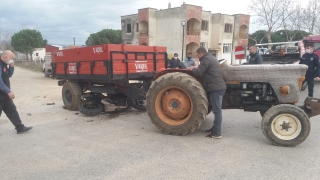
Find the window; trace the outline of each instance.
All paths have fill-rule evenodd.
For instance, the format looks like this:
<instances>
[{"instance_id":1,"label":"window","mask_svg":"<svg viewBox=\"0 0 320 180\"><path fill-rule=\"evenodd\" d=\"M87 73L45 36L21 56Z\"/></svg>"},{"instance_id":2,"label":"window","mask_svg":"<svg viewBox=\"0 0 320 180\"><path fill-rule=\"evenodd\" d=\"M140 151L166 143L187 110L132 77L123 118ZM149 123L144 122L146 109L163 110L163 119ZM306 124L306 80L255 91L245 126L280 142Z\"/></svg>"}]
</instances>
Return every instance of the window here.
<instances>
[{"instance_id":1,"label":"window","mask_svg":"<svg viewBox=\"0 0 320 180\"><path fill-rule=\"evenodd\" d=\"M225 23L227 24L225 24L225 28L224 32L228 33L232 33L232 24Z\"/></svg>"},{"instance_id":2,"label":"window","mask_svg":"<svg viewBox=\"0 0 320 180\"><path fill-rule=\"evenodd\" d=\"M204 20L202 20L202 25L201 30L206 31L208 31L208 21Z\"/></svg>"},{"instance_id":3,"label":"window","mask_svg":"<svg viewBox=\"0 0 320 180\"><path fill-rule=\"evenodd\" d=\"M126 44L131 44L131 42L127 42Z\"/></svg>"},{"instance_id":4,"label":"window","mask_svg":"<svg viewBox=\"0 0 320 180\"><path fill-rule=\"evenodd\" d=\"M131 24L127 24L127 33L131 33Z\"/></svg>"},{"instance_id":5,"label":"window","mask_svg":"<svg viewBox=\"0 0 320 180\"><path fill-rule=\"evenodd\" d=\"M223 53L231 53L231 44L230 43L228 44L223 44Z\"/></svg>"},{"instance_id":6,"label":"window","mask_svg":"<svg viewBox=\"0 0 320 180\"><path fill-rule=\"evenodd\" d=\"M139 23L136 23L136 32L139 32Z\"/></svg>"},{"instance_id":7,"label":"window","mask_svg":"<svg viewBox=\"0 0 320 180\"><path fill-rule=\"evenodd\" d=\"M200 47L203 47L207 49L207 42L200 42Z\"/></svg>"}]
</instances>

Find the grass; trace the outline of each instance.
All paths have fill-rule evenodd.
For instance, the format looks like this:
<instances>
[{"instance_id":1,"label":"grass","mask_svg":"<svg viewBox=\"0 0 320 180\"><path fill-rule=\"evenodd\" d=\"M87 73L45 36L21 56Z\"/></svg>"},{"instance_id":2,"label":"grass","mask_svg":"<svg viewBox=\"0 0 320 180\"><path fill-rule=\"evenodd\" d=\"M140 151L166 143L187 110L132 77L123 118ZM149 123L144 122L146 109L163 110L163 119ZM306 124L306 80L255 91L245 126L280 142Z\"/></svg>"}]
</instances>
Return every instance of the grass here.
<instances>
[{"instance_id":1,"label":"grass","mask_svg":"<svg viewBox=\"0 0 320 180\"><path fill-rule=\"evenodd\" d=\"M15 66L16 66L26 69L38 72L42 72L42 63L37 62L37 63L30 61L15 61L14 64L15 62Z\"/></svg>"}]
</instances>

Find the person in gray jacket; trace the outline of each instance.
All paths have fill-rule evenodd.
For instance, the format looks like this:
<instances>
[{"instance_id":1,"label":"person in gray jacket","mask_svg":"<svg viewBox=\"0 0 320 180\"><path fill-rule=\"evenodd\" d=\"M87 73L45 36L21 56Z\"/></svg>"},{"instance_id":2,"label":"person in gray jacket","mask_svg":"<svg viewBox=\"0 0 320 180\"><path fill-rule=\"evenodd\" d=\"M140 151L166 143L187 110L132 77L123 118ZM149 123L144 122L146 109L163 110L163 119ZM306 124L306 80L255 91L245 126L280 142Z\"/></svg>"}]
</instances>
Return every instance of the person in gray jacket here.
<instances>
[{"instance_id":1,"label":"person in gray jacket","mask_svg":"<svg viewBox=\"0 0 320 180\"><path fill-rule=\"evenodd\" d=\"M188 54L188 57L185 58L185 61L187 65L187 67L196 66L194 59L192 58L192 54L190 51Z\"/></svg>"},{"instance_id":2,"label":"person in gray jacket","mask_svg":"<svg viewBox=\"0 0 320 180\"><path fill-rule=\"evenodd\" d=\"M197 67L193 66L188 68L197 76L201 77L203 87L206 92L209 96L211 103L212 107L212 111L215 117L214 118L213 127L205 132L210 133L207 137L219 139L221 138L222 112L222 99L225 92L227 88L218 60L203 47L199 47L196 51L198 57L201 64Z\"/></svg>"}]
</instances>

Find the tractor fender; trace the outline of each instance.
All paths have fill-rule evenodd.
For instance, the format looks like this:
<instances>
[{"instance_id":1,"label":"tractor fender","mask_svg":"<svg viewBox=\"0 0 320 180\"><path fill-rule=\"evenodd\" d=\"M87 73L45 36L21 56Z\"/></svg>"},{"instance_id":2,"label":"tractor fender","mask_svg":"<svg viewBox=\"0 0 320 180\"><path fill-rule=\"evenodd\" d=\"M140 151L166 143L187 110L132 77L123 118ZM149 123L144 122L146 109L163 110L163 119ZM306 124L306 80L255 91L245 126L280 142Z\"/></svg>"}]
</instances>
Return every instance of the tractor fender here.
<instances>
[{"instance_id":1,"label":"tractor fender","mask_svg":"<svg viewBox=\"0 0 320 180\"><path fill-rule=\"evenodd\" d=\"M157 80L160 77L166 74L170 73L179 72L187 74L193 77L199 82L202 84L201 78L193 74L191 70L187 69L163 69L154 76L153 80Z\"/></svg>"}]
</instances>

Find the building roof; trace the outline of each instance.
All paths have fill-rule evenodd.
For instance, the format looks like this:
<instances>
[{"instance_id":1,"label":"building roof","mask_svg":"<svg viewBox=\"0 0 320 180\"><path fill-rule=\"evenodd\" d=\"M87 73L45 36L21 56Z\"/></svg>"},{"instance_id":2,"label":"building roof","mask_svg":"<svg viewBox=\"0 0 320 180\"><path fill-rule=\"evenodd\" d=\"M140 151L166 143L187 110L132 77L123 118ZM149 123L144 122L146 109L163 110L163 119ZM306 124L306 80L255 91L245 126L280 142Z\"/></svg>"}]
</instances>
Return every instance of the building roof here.
<instances>
[{"instance_id":1,"label":"building roof","mask_svg":"<svg viewBox=\"0 0 320 180\"><path fill-rule=\"evenodd\" d=\"M59 47L59 48L63 46L59 45L53 45L47 44L47 46Z\"/></svg>"}]
</instances>

